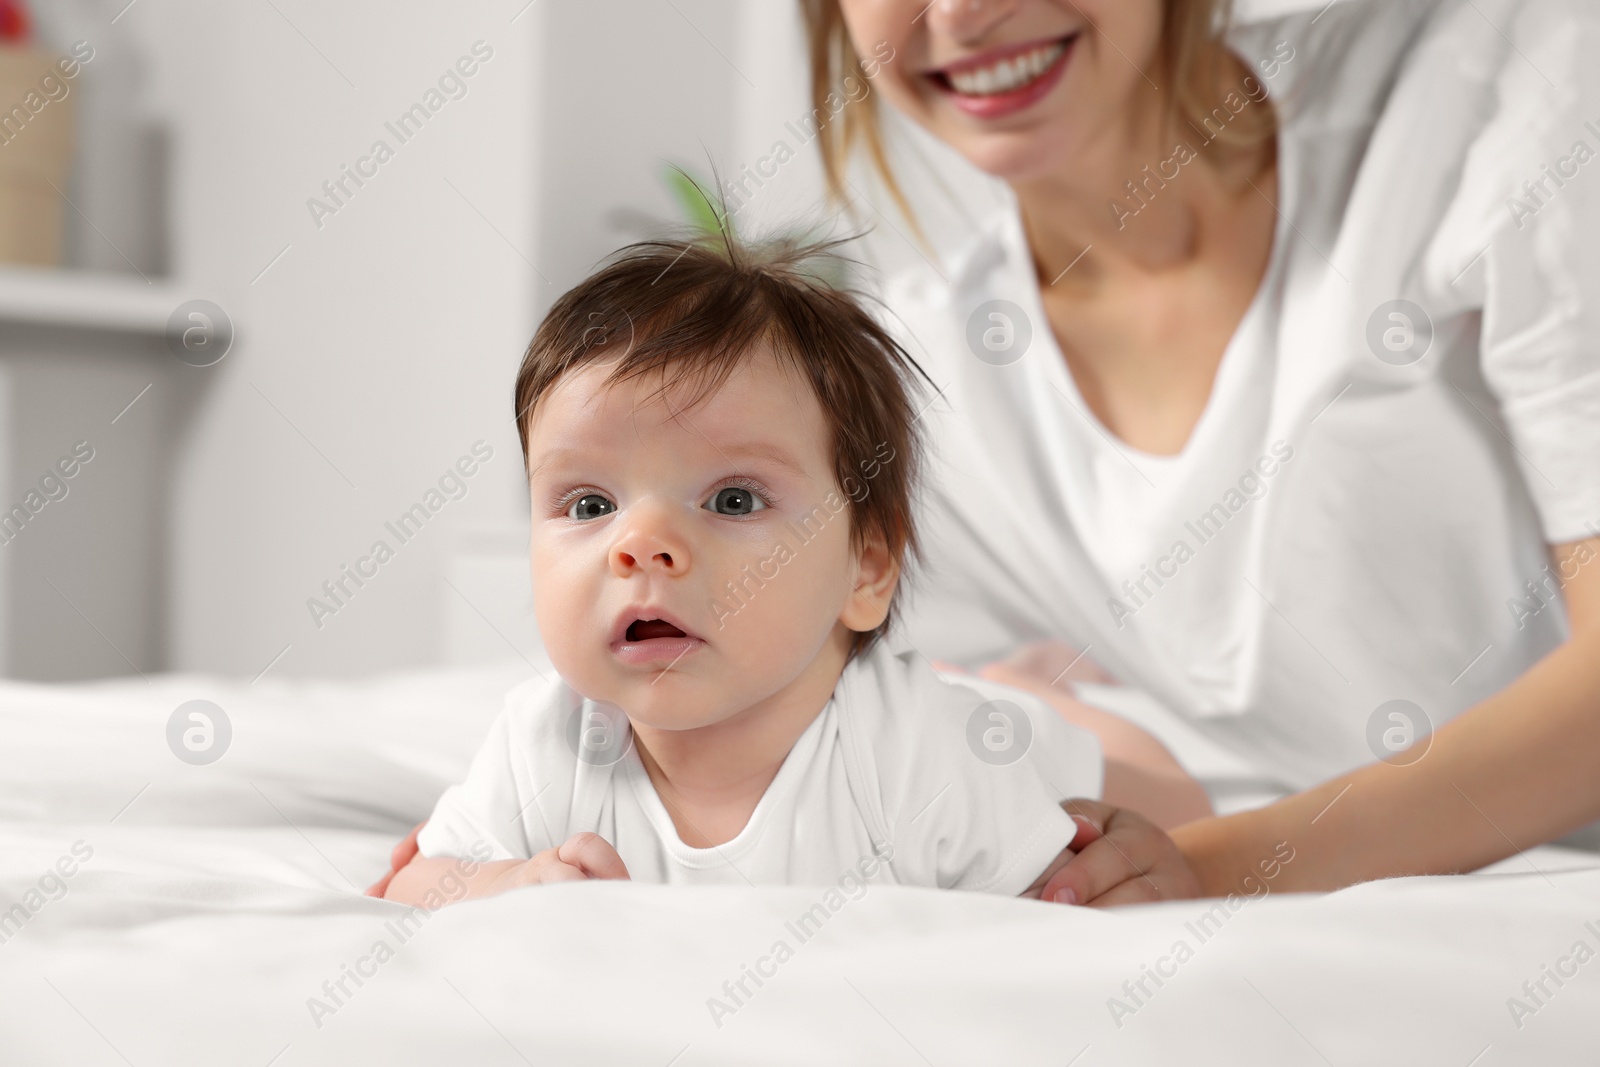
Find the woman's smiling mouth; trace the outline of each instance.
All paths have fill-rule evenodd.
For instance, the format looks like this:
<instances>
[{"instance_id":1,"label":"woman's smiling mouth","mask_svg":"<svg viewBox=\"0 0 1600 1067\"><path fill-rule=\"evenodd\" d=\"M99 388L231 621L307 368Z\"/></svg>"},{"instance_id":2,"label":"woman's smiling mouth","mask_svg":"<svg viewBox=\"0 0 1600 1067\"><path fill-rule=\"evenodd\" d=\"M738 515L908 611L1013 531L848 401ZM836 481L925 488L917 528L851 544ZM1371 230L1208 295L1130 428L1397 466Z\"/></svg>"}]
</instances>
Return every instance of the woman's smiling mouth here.
<instances>
[{"instance_id":1,"label":"woman's smiling mouth","mask_svg":"<svg viewBox=\"0 0 1600 1067\"><path fill-rule=\"evenodd\" d=\"M1034 103L1052 89L1064 71L1078 36L1077 32L1060 39L1001 48L930 72L927 76L960 110L981 118L993 118L1018 111Z\"/></svg>"}]
</instances>

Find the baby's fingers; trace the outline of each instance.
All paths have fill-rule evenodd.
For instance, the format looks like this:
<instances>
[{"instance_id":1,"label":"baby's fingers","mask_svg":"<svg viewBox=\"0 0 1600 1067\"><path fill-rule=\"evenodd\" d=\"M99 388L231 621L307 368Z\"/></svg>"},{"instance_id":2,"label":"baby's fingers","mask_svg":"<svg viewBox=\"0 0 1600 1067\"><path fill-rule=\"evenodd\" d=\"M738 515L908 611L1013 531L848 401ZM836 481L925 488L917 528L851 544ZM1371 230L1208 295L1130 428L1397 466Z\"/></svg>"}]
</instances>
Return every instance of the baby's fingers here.
<instances>
[{"instance_id":1,"label":"baby's fingers","mask_svg":"<svg viewBox=\"0 0 1600 1067\"><path fill-rule=\"evenodd\" d=\"M390 861L390 868L386 874L365 891L367 896L383 898L389 885L396 873L409 864L418 854L417 838L420 831L427 823L423 822L414 826L406 837L392 849Z\"/></svg>"},{"instance_id":2,"label":"baby's fingers","mask_svg":"<svg viewBox=\"0 0 1600 1067\"><path fill-rule=\"evenodd\" d=\"M404 839L395 845L392 850L390 859L392 871L396 871L408 865L418 853L418 838L420 831L426 826L426 820L415 825Z\"/></svg>"},{"instance_id":3,"label":"baby's fingers","mask_svg":"<svg viewBox=\"0 0 1600 1067\"><path fill-rule=\"evenodd\" d=\"M630 877L625 865L613 846L597 834L584 831L571 837L558 848L557 855L561 862L577 868L589 878L626 880Z\"/></svg>"},{"instance_id":4,"label":"baby's fingers","mask_svg":"<svg viewBox=\"0 0 1600 1067\"><path fill-rule=\"evenodd\" d=\"M551 883L588 880L588 876L583 871L576 867L557 860L553 860L540 864L534 874L534 884L551 884Z\"/></svg>"}]
</instances>

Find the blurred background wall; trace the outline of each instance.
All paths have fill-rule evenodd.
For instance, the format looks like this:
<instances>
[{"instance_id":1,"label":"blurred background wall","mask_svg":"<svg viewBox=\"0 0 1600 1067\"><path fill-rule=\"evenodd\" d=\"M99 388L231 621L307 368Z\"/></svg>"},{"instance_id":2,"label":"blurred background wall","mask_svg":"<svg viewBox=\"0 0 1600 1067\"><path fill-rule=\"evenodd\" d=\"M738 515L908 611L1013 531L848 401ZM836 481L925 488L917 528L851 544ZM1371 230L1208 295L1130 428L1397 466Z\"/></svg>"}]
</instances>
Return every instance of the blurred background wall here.
<instances>
[{"instance_id":1,"label":"blurred background wall","mask_svg":"<svg viewBox=\"0 0 1600 1067\"><path fill-rule=\"evenodd\" d=\"M0 149L0 188L51 107L76 109L69 169L52 182L62 217L59 263L0 267L0 508L25 511L0 538L0 671L15 677L58 679L176 669L240 674L335 675L537 653L525 559L527 501L509 395L517 360L543 310L610 250L680 216L662 176L668 162L735 176L784 142L797 153L738 212L747 231L820 216L825 208L815 148L794 135L810 108L798 8L785 0L471 0L461 3L147 0L54 0L32 4L32 48L47 59L89 49L64 101L51 101ZM896 149L932 156L948 190L912 188L930 211L923 223L953 242L996 201L988 184L903 130ZM933 269L900 220L877 215L890 202L863 172L855 224L875 227L859 254L881 269ZM199 307L225 357L204 367L173 355ZM68 479L59 465L77 446L93 453ZM395 524L420 503L426 523ZM371 553L381 540L393 554L380 564Z\"/></svg>"}]
</instances>

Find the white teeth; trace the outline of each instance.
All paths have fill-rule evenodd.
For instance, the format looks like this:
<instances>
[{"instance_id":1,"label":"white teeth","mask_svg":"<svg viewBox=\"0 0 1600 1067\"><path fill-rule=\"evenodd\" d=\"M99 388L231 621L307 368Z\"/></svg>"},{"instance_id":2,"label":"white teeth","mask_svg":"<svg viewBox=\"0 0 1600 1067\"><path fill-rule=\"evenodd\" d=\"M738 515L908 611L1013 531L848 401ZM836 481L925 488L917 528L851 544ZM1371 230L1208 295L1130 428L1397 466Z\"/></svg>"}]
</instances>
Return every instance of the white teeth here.
<instances>
[{"instance_id":1,"label":"white teeth","mask_svg":"<svg viewBox=\"0 0 1600 1067\"><path fill-rule=\"evenodd\" d=\"M949 81L957 91L965 95L991 95L1015 90L1035 80L1054 64L1066 47L1061 43L1052 43L1007 60L1002 60L988 66L948 75Z\"/></svg>"}]
</instances>

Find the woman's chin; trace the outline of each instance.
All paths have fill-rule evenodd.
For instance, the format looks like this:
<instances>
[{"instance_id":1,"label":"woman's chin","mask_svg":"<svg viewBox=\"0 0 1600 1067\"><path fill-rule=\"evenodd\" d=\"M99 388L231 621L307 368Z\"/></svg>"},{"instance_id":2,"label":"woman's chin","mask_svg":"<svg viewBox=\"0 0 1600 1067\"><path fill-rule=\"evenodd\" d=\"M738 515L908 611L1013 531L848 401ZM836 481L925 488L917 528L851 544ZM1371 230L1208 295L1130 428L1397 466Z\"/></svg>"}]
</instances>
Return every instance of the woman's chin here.
<instances>
[{"instance_id":1,"label":"woman's chin","mask_svg":"<svg viewBox=\"0 0 1600 1067\"><path fill-rule=\"evenodd\" d=\"M1029 182L1059 171L1066 161L1059 145L1035 130L1012 134L998 133L986 134L981 137L951 142L968 162L989 176L1013 185Z\"/></svg>"}]
</instances>

